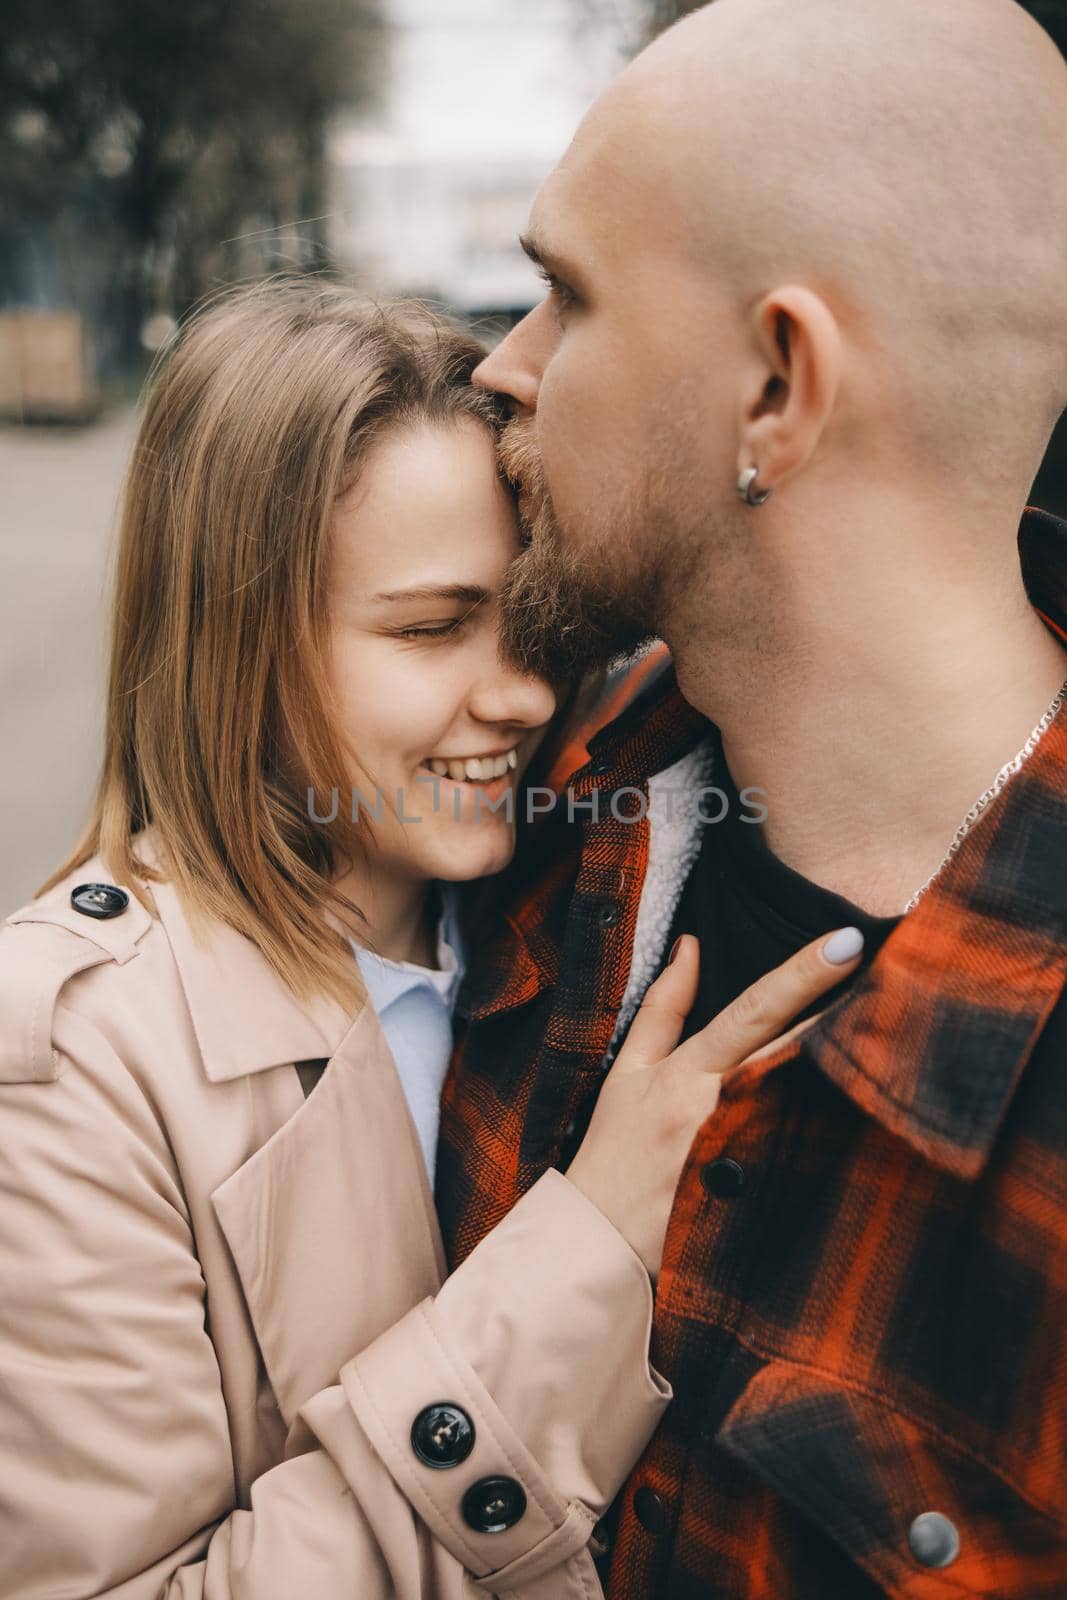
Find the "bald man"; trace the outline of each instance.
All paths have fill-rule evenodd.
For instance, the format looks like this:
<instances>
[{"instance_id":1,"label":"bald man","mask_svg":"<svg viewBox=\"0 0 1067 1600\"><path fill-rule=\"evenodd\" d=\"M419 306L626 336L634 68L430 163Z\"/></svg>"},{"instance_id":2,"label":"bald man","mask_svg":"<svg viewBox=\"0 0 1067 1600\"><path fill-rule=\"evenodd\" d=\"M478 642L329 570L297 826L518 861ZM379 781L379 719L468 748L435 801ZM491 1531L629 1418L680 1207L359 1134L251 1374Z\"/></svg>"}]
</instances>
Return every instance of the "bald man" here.
<instances>
[{"instance_id":1,"label":"bald man","mask_svg":"<svg viewBox=\"0 0 1067 1600\"><path fill-rule=\"evenodd\" d=\"M550 292L480 368L479 380L513 402L505 455L531 526L504 600L509 648L528 666L565 679L658 639L670 648L639 657L640 688L617 719L579 730L540 776L570 800L539 819L500 885L508 917L469 974L443 1115L437 1199L456 1263L547 1166L568 1167L633 1009L680 933L694 933L690 1035L753 980L822 931L851 924L865 936L865 962L809 1029L727 1079L678 1182L657 1289L653 1359L675 1390L663 1424L591 1543L608 1600L822 1600L980 1595L1019 1600L1067 1595L1067 527L1023 507L1053 427L1067 402L1067 70L1047 36L1010 0L718 0L662 36L597 101L535 201L525 242Z\"/></svg>"}]
</instances>

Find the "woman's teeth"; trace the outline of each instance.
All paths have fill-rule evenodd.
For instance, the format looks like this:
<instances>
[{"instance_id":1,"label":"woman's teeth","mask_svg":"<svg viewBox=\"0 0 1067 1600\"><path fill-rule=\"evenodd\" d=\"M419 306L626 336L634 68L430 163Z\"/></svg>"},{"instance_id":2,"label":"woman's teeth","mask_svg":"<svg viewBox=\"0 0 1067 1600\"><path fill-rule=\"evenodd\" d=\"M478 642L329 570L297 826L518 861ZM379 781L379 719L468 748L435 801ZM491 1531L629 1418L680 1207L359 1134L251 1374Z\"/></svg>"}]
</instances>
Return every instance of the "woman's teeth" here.
<instances>
[{"instance_id":1,"label":"woman's teeth","mask_svg":"<svg viewBox=\"0 0 1067 1600\"><path fill-rule=\"evenodd\" d=\"M446 777L456 782L471 781L487 782L502 776L508 771L517 769L517 752L513 749L499 756L458 760L445 760L433 757L422 764L438 777Z\"/></svg>"}]
</instances>

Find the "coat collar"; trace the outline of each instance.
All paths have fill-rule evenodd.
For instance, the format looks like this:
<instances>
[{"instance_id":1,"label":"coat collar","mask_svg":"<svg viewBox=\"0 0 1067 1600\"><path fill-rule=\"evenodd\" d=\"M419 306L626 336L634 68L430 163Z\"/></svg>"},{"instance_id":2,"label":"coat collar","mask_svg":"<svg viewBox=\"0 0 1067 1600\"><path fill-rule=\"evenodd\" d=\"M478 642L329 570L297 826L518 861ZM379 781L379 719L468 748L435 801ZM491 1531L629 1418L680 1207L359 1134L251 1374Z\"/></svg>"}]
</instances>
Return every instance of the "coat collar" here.
<instances>
[{"instance_id":1,"label":"coat collar","mask_svg":"<svg viewBox=\"0 0 1067 1600\"><path fill-rule=\"evenodd\" d=\"M333 1383L343 1363L440 1286L446 1266L424 1157L387 1039L372 1003L351 1016L331 1000L301 1001L290 992L251 940L220 921L205 918L199 940L171 881L150 884L179 973L208 1079L215 1083L299 1061L325 1058L325 1070L306 1099L294 1083L292 1112L211 1194L211 1203L239 1277L262 1357L283 1421L291 1428L306 1400ZM142 859L161 865L156 842L146 835L137 840Z\"/></svg>"},{"instance_id":2,"label":"coat collar","mask_svg":"<svg viewBox=\"0 0 1067 1600\"><path fill-rule=\"evenodd\" d=\"M217 1083L299 1060L331 1058L354 1022L354 1016L327 995L301 1000L285 984L251 939L219 920L205 918L192 922L172 882L164 880L149 885L178 970L208 1079ZM160 866L160 855L151 827L137 837L137 851L152 866Z\"/></svg>"},{"instance_id":3,"label":"coat collar","mask_svg":"<svg viewBox=\"0 0 1067 1600\"><path fill-rule=\"evenodd\" d=\"M423 1153L382 1027L371 1005L355 1019L314 1089L261 1146L211 1193L211 1203L235 1265L278 1407L288 1427L309 1398L336 1382L337 1373L354 1352L364 1348L420 1301L437 1292L445 1274L444 1254Z\"/></svg>"}]
</instances>

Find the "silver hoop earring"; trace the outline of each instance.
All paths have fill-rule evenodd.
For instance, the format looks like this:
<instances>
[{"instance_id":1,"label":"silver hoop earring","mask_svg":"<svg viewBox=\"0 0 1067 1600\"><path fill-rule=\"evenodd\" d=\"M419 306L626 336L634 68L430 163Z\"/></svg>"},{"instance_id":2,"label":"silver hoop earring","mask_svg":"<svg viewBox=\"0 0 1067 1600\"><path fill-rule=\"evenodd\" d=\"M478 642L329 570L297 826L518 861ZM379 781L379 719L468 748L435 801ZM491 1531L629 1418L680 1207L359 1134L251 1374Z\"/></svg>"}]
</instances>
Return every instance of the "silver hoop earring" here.
<instances>
[{"instance_id":1,"label":"silver hoop earring","mask_svg":"<svg viewBox=\"0 0 1067 1600\"><path fill-rule=\"evenodd\" d=\"M740 499L749 506L756 507L765 503L771 497L772 489L759 490L756 486L758 467L752 466L741 473L737 485L737 492Z\"/></svg>"}]
</instances>

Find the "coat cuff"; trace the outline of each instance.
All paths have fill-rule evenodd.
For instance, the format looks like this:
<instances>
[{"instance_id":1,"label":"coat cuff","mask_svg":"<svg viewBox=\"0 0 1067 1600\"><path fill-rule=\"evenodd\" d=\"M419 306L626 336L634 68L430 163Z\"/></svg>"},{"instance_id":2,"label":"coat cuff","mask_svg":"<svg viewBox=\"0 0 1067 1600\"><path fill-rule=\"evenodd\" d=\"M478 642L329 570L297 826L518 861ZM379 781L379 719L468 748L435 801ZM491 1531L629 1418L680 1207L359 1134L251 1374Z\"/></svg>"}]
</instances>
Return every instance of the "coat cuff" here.
<instances>
[{"instance_id":1,"label":"coat cuff","mask_svg":"<svg viewBox=\"0 0 1067 1600\"><path fill-rule=\"evenodd\" d=\"M533 1579L580 1551L645 1447L673 1395L669 1386L648 1364L653 1289L643 1264L607 1218L562 1173L550 1168L465 1260L433 1299L426 1299L346 1365L340 1376L349 1404L406 1498L435 1534L476 1578L507 1572L509 1584ZM474 1437L460 1420L456 1462L430 1466L416 1452L412 1429L424 1412L443 1403L461 1411ZM495 1505L505 1526L493 1533L479 1528Z\"/></svg>"}]
</instances>

